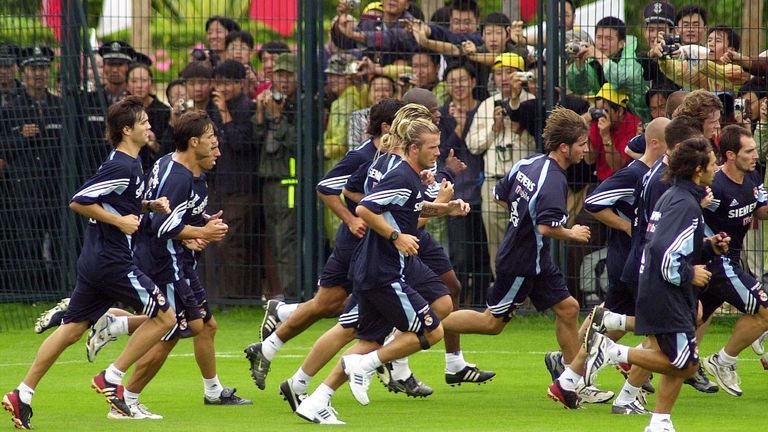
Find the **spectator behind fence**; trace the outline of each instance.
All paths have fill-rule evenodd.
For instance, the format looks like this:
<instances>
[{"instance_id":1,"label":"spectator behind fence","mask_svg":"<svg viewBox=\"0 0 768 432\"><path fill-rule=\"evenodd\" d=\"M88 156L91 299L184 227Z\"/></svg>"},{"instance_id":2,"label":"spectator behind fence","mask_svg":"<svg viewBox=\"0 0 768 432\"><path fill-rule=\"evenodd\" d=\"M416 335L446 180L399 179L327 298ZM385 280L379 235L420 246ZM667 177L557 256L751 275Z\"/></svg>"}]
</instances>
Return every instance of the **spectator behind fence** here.
<instances>
[{"instance_id":1,"label":"spectator behind fence","mask_svg":"<svg viewBox=\"0 0 768 432\"><path fill-rule=\"evenodd\" d=\"M6 238L13 243L14 262L7 270L21 272L14 283L41 291L52 291L56 279L54 264L63 257L56 255L61 237L60 224L62 162L63 158L61 140L63 115L61 98L50 91L51 65L54 58L53 50L46 46L34 46L22 49L19 54L18 63L22 86L10 99L0 115L0 157L4 162L0 170L0 175L4 180L0 191L4 196L3 212L11 212L15 215Z\"/></svg>"},{"instance_id":2,"label":"spectator behind fence","mask_svg":"<svg viewBox=\"0 0 768 432\"><path fill-rule=\"evenodd\" d=\"M425 27L426 36L431 39L438 41L447 42L453 44L460 44L465 41L470 40L477 45L482 45L482 35L478 30L478 25L480 13L480 8L475 0L455 0L451 2L450 11L450 18L447 26L436 24L431 24Z\"/></svg>"},{"instance_id":3,"label":"spectator behind fence","mask_svg":"<svg viewBox=\"0 0 768 432\"><path fill-rule=\"evenodd\" d=\"M641 120L627 109L628 97L613 87L610 83L606 83L594 97L588 98L594 100L595 106L588 115L591 122L589 138L590 152L585 155L585 159L589 164L596 163L597 178L601 181L606 179L614 173L625 166L631 159L625 152L626 146L630 139L636 136Z\"/></svg>"},{"instance_id":4,"label":"spectator behind fence","mask_svg":"<svg viewBox=\"0 0 768 432\"><path fill-rule=\"evenodd\" d=\"M297 298L298 292L296 267L299 254L297 238L295 201L297 180L296 163L298 133L296 121L297 102L297 60L294 54L282 53L275 62L273 88L260 94L256 102L256 113L253 118L254 126L254 140L259 149L258 173L263 183L263 196L266 233L272 248L273 256L279 277L279 287L271 287L268 293L262 290L262 295L269 299Z\"/></svg>"},{"instance_id":5,"label":"spectator behind fence","mask_svg":"<svg viewBox=\"0 0 768 432\"><path fill-rule=\"evenodd\" d=\"M173 128L181 114L185 112L193 106L193 101L187 98L186 83L184 79L178 78L168 83L165 91L166 97L170 105L169 120L163 134L159 136L161 149L161 154L166 154L175 151L175 144L173 140Z\"/></svg>"},{"instance_id":6,"label":"spectator behind fence","mask_svg":"<svg viewBox=\"0 0 768 432\"><path fill-rule=\"evenodd\" d=\"M290 48L284 42L278 41L270 41L262 45L258 52L258 58L261 65L261 71L257 73L259 84L251 96L254 101L258 95L265 90L270 88L272 84L274 65L278 56L283 53L290 53Z\"/></svg>"},{"instance_id":7,"label":"spectator behind fence","mask_svg":"<svg viewBox=\"0 0 768 432\"><path fill-rule=\"evenodd\" d=\"M241 31L240 25L231 18L223 16L212 16L207 20L205 25L206 37L208 41L208 51L207 56L211 66L215 66L226 58L226 39L229 33L235 31ZM201 58L194 58L198 61L205 60Z\"/></svg>"},{"instance_id":8,"label":"spectator behind fence","mask_svg":"<svg viewBox=\"0 0 768 432\"><path fill-rule=\"evenodd\" d=\"M223 210L223 218L229 227L228 235L224 240L214 245L212 251L217 262L215 270L208 267L207 272L216 271L220 294L226 296L256 296L257 278L248 266L258 262L258 243L255 237L258 225L259 203L256 169L258 165L258 151L254 144L252 118L256 110L254 102L243 92L246 75L245 67L236 60L229 59L221 62L214 68L213 88L211 101L221 118L218 135L226 145L220 145L221 157L217 163L209 188L213 207Z\"/></svg>"},{"instance_id":9,"label":"spectator behind fence","mask_svg":"<svg viewBox=\"0 0 768 432\"><path fill-rule=\"evenodd\" d=\"M368 127L369 117L371 107L383 99L393 98L395 91L395 83L391 78L382 75L378 75L371 78L368 88L368 105L370 106L353 112L350 119L348 133L348 141L349 150L354 150L361 144L371 136L366 131Z\"/></svg>"},{"instance_id":10,"label":"spectator behind fence","mask_svg":"<svg viewBox=\"0 0 768 432\"><path fill-rule=\"evenodd\" d=\"M18 70L17 65L19 47L9 43L0 44L0 109L6 107L9 102L21 88L21 83L17 78L17 74Z\"/></svg>"},{"instance_id":11,"label":"spectator behind fence","mask_svg":"<svg viewBox=\"0 0 768 432\"><path fill-rule=\"evenodd\" d=\"M449 101L445 83L439 80L438 74L440 67L440 55L427 51L421 51L413 54L411 58L411 65L413 77L411 84L417 87L426 89L434 93L438 100L438 104L443 104Z\"/></svg>"},{"instance_id":12,"label":"spectator behind fence","mask_svg":"<svg viewBox=\"0 0 768 432\"><path fill-rule=\"evenodd\" d=\"M447 222L448 251L457 276L463 288L464 298L472 304L481 303L485 298L485 293L491 282L491 272L487 241L481 210L481 189L483 182L483 156L470 153L464 140L477 110L478 102L473 96L472 91L476 84L473 67L465 64L448 65L445 74L447 87L451 102L440 107L441 116L439 124L441 142L440 147L441 153L440 160L442 165L451 152L468 167L462 174L456 177L454 184L454 199L462 199L471 205L471 212L465 217L448 217Z\"/></svg>"},{"instance_id":13,"label":"spectator behind fence","mask_svg":"<svg viewBox=\"0 0 768 432\"><path fill-rule=\"evenodd\" d=\"M519 123L511 121L504 106L515 94L518 100L527 100L533 98L522 86L526 79L516 74L526 70L525 60L519 55L512 53L505 53L497 57L494 67L494 79L500 92L481 102L465 136L466 144L471 154L484 156L484 183L482 187L482 213L488 241L492 267L495 273L495 254L506 230L508 217L506 210L494 203L493 189L497 181L505 176L517 161L536 152L536 143L532 136L521 129Z\"/></svg>"},{"instance_id":14,"label":"spectator behind fence","mask_svg":"<svg viewBox=\"0 0 768 432\"><path fill-rule=\"evenodd\" d=\"M646 102L649 108L651 117L653 119L661 117L666 117L666 108L668 99L671 94L677 91L676 86L665 86L655 86L650 88L646 94Z\"/></svg>"},{"instance_id":15,"label":"spectator behind fence","mask_svg":"<svg viewBox=\"0 0 768 432\"><path fill-rule=\"evenodd\" d=\"M676 25L676 32L681 36L681 45L705 45L706 41L708 20L708 13L704 7L696 4L691 4L683 7L678 11L675 19Z\"/></svg>"},{"instance_id":16,"label":"spectator behind fence","mask_svg":"<svg viewBox=\"0 0 768 432\"><path fill-rule=\"evenodd\" d=\"M104 73L106 82L104 88L107 104L111 105L124 97L126 93L127 83L127 73L129 65L136 60L136 54L134 50L128 43L121 41L114 41L110 42L106 42L99 48L98 52L104 60Z\"/></svg>"},{"instance_id":17,"label":"spectator behind fence","mask_svg":"<svg viewBox=\"0 0 768 432\"><path fill-rule=\"evenodd\" d=\"M647 86L643 78L643 71L635 55L637 41L634 36L626 34L627 28L623 21L614 17L605 17L596 24L595 45L585 45L575 56L575 61L569 67L567 76L568 86L574 93L584 96L591 96L598 92L604 83L610 83L613 88L626 94L629 98L629 108L645 121L650 119L648 108L645 103L645 94Z\"/></svg>"},{"instance_id":18,"label":"spectator behind fence","mask_svg":"<svg viewBox=\"0 0 768 432\"><path fill-rule=\"evenodd\" d=\"M227 35L225 44L226 46L226 59L231 60L235 60L244 66L246 71L246 77L244 90L247 95L251 95L258 88L259 82L256 72L251 63L254 52L254 39L250 32L243 31L232 31Z\"/></svg>"},{"instance_id":19,"label":"spectator behind fence","mask_svg":"<svg viewBox=\"0 0 768 432\"><path fill-rule=\"evenodd\" d=\"M151 128L149 132L150 138L148 144L141 149L139 155L144 173L149 172L149 169L162 154L161 151L160 138L164 136L166 127L167 129L170 119L170 110L168 106L158 100L154 92L154 88L153 75L150 67L143 63L136 62L130 65L127 74L127 93L141 98L150 122Z\"/></svg>"},{"instance_id":20,"label":"spectator behind fence","mask_svg":"<svg viewBox=\"0 0 768 432\"><path fill-rule=\"evenodd\" d=\"M660 1L655 1L648 4L644 9L644 24L643 35L649 48L654 45L660 32L671 35L674 31L675 27L675 8L671 4ZM641 65L643 69L643 79L648 82L650 87L674 87L673 91L681 88L663 74L659 67L658 59L650 57L647 50L642 49L636 53L638 61Z\"/></svg>"},{"instance_id":21,"label":"spectator behind fence","mask_svg":"<svg viewBox=\"0 0 768 432\"><path fill-rule=\"evenodd\" d=\"M217 133L222 149L226 144L220 130L222 123L222 116L217 107L212 99L212 89L213 69L205 62L194 62L187 65L180 75L185 82L187 98L193 102L189 109L203 110L207 111L217 129Z\"/></svg>"},{"instance_id":22,"label":"spectator behind fence","mask_svg":"<svg viewBox=\"0 0 768 432\"><path fill-rule=\"evenodd\" d=\"M418 18L408 11L410 5L408 0L389 0L382 2L384 15L381 19L367 17L359 22L351 15L347 14L342 10L331 29L331 37L337 46L343 49L355 47L359 43L365 47L366 54L382 65L387 65L393 63L397 57L397 53L411 53L418 47L412 34L407 32L408 23Z\"/></svg>"}]
</instances>

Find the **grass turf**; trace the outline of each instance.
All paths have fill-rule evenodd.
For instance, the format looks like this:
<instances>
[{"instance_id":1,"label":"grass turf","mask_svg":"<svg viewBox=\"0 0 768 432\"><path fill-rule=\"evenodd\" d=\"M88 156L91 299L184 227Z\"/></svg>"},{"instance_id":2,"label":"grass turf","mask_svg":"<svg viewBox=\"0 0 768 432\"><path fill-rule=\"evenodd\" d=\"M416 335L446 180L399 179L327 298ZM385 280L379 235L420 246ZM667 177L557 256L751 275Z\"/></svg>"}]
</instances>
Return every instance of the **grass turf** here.
<instances>
[{"instance_id":1,"label":"grass turf","mask_svg":"<svg viewBox=\"0 0 768 432\"><path fill-rule=\"evenodd\" d=\"M236 308L217 312L219 327L217 338L219 375L224 385L237 387L239 396L254 400L254 406L229 407L203 406L202 382L194 359L191 341L181 341L155 380L145 389L141 399L150 409L165 416L163 421L119 421L105 419L108 408L103 399L89 388L91 377L109 364L125 343L123 339L105 348L93 365L85 360L84 339L65 352L38 387L33 406L35 413L32 423L36 430L62 431L127 430L158 431L195 430L308 430L314 426L292 414L278 393L278 385L295 371L318 336L333 324L333 320L322 321L286 345L272 364L265 391L258 390L252 383L242 349L258 338L257 330L264 312L254 308ZM441 345L412 357L411 366L416 375L436 390L429 398L416 400L387 392L376 379L370 388L371 405L364 407L357 404L346 386L339 389L332 402L348 430L384 431L395 430L482 430L549 431L644 430L648 417L610 415L610 404L592 405L578 411L568 411L546 397L546 387L551 380L543 362L544 352L556 349L553 319L547 316L538 315L515 318L500 336L465 336L462 341L465 358L487 369L497 371L497 378L485 385L464 385L452 388L445 385L443 376L444 356ZM723 392L707 396L685 385L672 415L678 431L710 430L732 431L753 429L763 414L766 400L764 391L766 375L749 347L742 355L739 366L744 396L738 399ZM44 337L33 333L29 331L7 331L0 333L0 390L9 391L20 382ZM701 352L704 357L720 348L727 339L734 320L723 320L712 325ZM609 367L598 378L599 387L618 392L623 382L619 374ZM327 366L311 385L314 389L331 368ZM3 413L6 428L12 428L8 413ZM625 341L635 343L640 340L633 336ZM651 408L655 399L652 395L648 402Z\"/></svg>"}]
</instances>

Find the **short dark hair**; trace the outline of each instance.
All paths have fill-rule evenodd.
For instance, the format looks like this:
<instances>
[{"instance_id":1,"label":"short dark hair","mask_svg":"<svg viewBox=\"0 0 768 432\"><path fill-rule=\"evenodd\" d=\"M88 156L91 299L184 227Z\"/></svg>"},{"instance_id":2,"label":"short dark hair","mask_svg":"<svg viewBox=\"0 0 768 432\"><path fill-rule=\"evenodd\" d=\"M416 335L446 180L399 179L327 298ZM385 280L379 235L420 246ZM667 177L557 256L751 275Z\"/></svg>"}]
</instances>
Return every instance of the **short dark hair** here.
<instances>
[{"instance_id":1,"label":"short dark hair","mask_svg":"<svg viewBox=\"0 0 768 432\"><path fill-rule=\"evenodd\" d=\"M178 118L173 128L173 137L176 151L186 151L189 146L189 140L192 138L201 138L209 126L213 129L213 123L206 111L198 110L192 110L184 113Z\"/></svg>"},{"instance_id":2,"label":"short dark hair","mask_svg":"<svg viewBox=\"0 0 768 432\"><path fill-rule=\"evenodd\" d=\"M250 32L237 30L228 33L225 40L225 47L228 47L233 41L239 40L244 43L252 50L254 47L254 39Z\"/></svg>"},{"instance_id":3,"label":"short dark hair","mask_svg":"<svg viewBox=\"0 0 768 432\"><path fill-rule=\"evenodd\" d=\"M585 120L580 115L569 109L558 105L551 113L548 118L542 136L544 143L544 148L545 152L552 152L557 150L561 144L574 145L579 138L589 133L589 128Z\"/></svg>"},{"instance_id":4,"label":"short dark hair","mask_svg":"<svg viewBox=\"0 0 768 432\"><path fill-rule=\"evenodd\" d=\"M739 89L738 94L739 98L747 93L754 93L760 98L768 97L768 83L765 79L755 76L742 85Z\"/></svg>"},{"instance_id":5,"label":"short dark hair","mask_svg":"<svg viewBox=\"0 0 768 432\"><path fill-rule=\"evenodd\" d=\"M483 31L486 26L496 26L507 27L511 26L511 22L510 18L506 15L502 13L497 12L493 12L488 14L480 23L480 30Z\"/></svg>"},{"instance_id":6,"label":"short dark hair","mask_svg":"<svg viewBox=\"0 0 768 432\"><path fill-rule=\"evenodd\" d=\"M220 24L229 32L236 31L240 31L241 29L240 25L235 21L231 18L224 16L212 16L207 20L205 24L206 33L214 22L218 22Z\"/></svg>"},{"instance_id":7,"label":"short dark hair","mask_svg":"<svg viewBox=\"0 0 768 432\"><path fill-rule=\"evenodd\" d=\"M374 137L378 137L382 135L381 123L386 123L391 125L397 112L406 105L406 103L397 99L387 98L380 101L371 107L369 115L369 120L366 133Z\"/></svg>"},{"instance_id":8,"label":"short dark hair","mask_svg":"<svg viewBox=\"0 0 768 432\"><path fill-rule=\"evenodd\" d=\"M725 34L728 44L732 48L737 51L740 49L740 36L736 33L732 27L725 25L717 25L710 28L707 34L709 35L715 32L720 32Z\"/></svg>"},{"instance_id":9,"label":"short dark hair","mask_svg":"<svg viewBox=\"0 0 768 432\"><path fill-rule=\"evenodd\" d=\"M603 18L597 22L595 30L602 28L606 28L613 29L617 30L617 36L619 40L626 40L626 36L627 28L625 23L620 19L616 17L609 16Z\"/></svg>"},{"instance_id":10,"label":"short dark hair","mask_svg":"<svg viewBox=\"0 0 768 432\"><path fill-rule=\"evenodd\" d=\"M133 128L139 120L142 114L145 110L142 99L137 96L128 96L111 105L108 110L107 117L107 136L109 141L113 147L117 147L123 139L123 129L126 127Z\"/></svg>"},{"instance_id":11,"label":"short dark hair","mask_svg":"<svg viewBox=\"0 0 768 432\"><path fill-rule=\"evenodd\" d=\"M180 85L184 86L186 83L185 79L178 78L169 82L166 88L165 92L168 102L172 104L175 101L171 101L171 99L170 92L173 87Z\"/></svg>"},{"instance_id":12,"label":"short dark hair","mask_svg":"<svg viewBox=\"0 0 768 432\"><path fill-rule=\"evenodd\" d=\"M729 125L721 130L719 136L719 146L721 159L724 163L726 159L726 153L730 151L736 154L741 150L741 137L752 137L752 133L749 129L736 125Z\"/></svg>"},{"instance_id":13,"label":"short dark hair","mask_svg":"<svg viewBox=\"0 0 768 432\"><path fill-rule=\"evenodd\" d=\"M413 57L417 55L424 55L428 56L429 60L437 67L439 67L440 63L440 55L433 52L425 49L422 49L415 52L411 55L411 60L412 62Z\"/></svg>"},{"instance_id":14,"label":"short dark hair","mask_svg":"<svg viewBox=\"0 0 768 432\"><path fill-rule=\"evenodd\" d=\"M216 66L214 70L214 78L222 78L232 80L241 80L245 79L246 75L246 71L244 66L239 62L235 60L228 59L221 63Z\"/></svg>"},{"instance_id":15,"label":"short dark hair","mask_svg":"<svg viewBox=\"0 0 768 432\"><path fill-rule=\"evenodd\" d=\"M476 72L475 68L464 62L454 62L449 64L444 71L443 75L444 79L447 78L448 74L453 71L460 69L465 70L469 74L471 78L476 79Z\"/></svg>"},{"instance_id":16,"label":"short dark hair","mask_svg":"<svg viewBox=\"0 0 768 432\"><path fill-rule=\"evenodd\" d=\"M690 4L682 7L677 13L675 19L675 24L677 25L683 17L689 16L695 14L697 14L701 16L704 25L706 26L708 21L708 15L706 9L702 6L695 4Z\"/></svg>"},{"instance_id":17,"label":"short dark hair","mask_svg":"<svg viewBox=\"0 0 768 432\"><path fill-rule=\"evenodd\" d=\"M385 75L375 75L369 79L369 87L376 80L383 79L387 81L391 86L393 93L396 92L396 85L395 81L391 78Z\"/></svg>"},{"instance_id":18,"label":"short dark hair","mask_svg":"<svg viewBox=\"0 0 768 432\"><path fill-rule=\"evenodd\" d=\"M263 59L263 54L266 53L273 54L290 53L290 47L285 43L281 41L268 41L262 45L257 54L260 61L264 60Z\"/></svg>"},{"instance_id":19,"label":"short dark hair","mask_svg":"<svg viewBox=\"0 0 768 432\"><path fill-rule=\"evenodd\" d=\"M678 144L689 138L703 136L703 127L701 122L697 119L693 117L685 115L681 115L672 119L667 125L664 130L665 141L669 150L673 150Z\"/></svg>"},{"instance_id":20,"label":"short dark hair","mask_svg":"<svg viewBox=\"0 0 768 432\"><path fill-rule=\"evenodd\" d=\"M130 75L133 70L138 69L143 69L147 71L149 75L150 79L153 79L153 74L150 66L144 63L138 62L134 62L130 64L128 69L126 73L126 80Z\"/></svg>"},{"instance_id":21,"label":"short dark hair","mask_svg":"<svg viewBox=\"0 0 768 432\"><path fill-rule=\"evenodd\" d=\"M669 163L662 179L669 181L678 179L691 180L695 174L697 167L704 171L710 162L710 154L712 150L709 140L702 137L696 137L687 139L679 144L669 156Z\"/></svg>"},{"instance_id":22,"label":"short dark hair","mask_svg":"<svg viewBox=\"0 0 768 432\"><path fill-rule=\"evenodd\" d=\"M450 21L452 10L452 6L445 6L438 9L434 12L430 18L430 25L439 25L445 27L447 27Z\"/></svg>"},{"instance_id":23,"label":"short dark hair","mask_svg":"<svg viewBox=\"0 0 768 432\"><path fill-rule=\"evenodd\" d=\"M184 68L179 76L185 80L198 79L213 79L213 69L208 63L199 61L194 62L190 63Z\"/></svg>"},{"instance_id":24,"label":"short dark hair","mask_svg":"<svg viewBox=\"0 0 768 432\"><path fill-rule=\"evenodd\" d=\"M479 17L480 13L480 9L478 5L476 0L453 0L451 4L451 9L459 11L471 11L475 17Z\"/></svg>"}]
</instances>

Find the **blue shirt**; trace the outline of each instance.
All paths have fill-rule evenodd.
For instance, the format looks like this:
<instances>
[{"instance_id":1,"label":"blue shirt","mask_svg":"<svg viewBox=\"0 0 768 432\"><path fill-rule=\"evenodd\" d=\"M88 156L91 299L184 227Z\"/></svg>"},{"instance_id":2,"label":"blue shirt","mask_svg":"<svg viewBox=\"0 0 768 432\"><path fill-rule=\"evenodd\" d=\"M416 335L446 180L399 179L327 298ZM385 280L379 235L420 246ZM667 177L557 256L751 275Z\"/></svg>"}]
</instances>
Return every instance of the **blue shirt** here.
<instances>
[{"instance_id":1,"label":"blue shirt","mask_svg":"<svg viewBox=\"0 0 768 432\"><path fill-rule=\"evenodd\" d=\"M315 190L325 195L337 196L341 193L350 176L358 170L363 165L370 163L375 157L377 150L373 143L372 139L368 139L357 148L346 153L343 159L327 172L318 184ZM357 204L351 200L345 198L346 204L349 211L354 215Z\"/></svg>"},{"instance_id":2,"label":"blue shirt","mask_svg":"<svg viewBox=\"0 0 768 432\"><path fill-rule=\"evenodd\" d=\"M721 170L715 174L711 188L713 195L713 199L704 211L704 218L706 226L705 235L711 236L719 232L727 232L731 238L728 255L731 259L738 262L740 252L743 246L743 240L752 223L754 210L768 204L762 179L757 171L750 172L745 174L744 181L740 184L736 183Z\"/></svg>"},{"instance_id":3,"label":"blue shirt","mask_svg":"<svg viewBox=\"0 0 768 432\"><path fill-rule=\"evenodd\" d=\"M167 154L157 161L147 179L146 200L154 200L164 196L169 200L171 212L167 214L151 213L142 222L135 249L135 259L137 266L153 279L154 283L163 284L187 278L181 263L185 248L180 240L174 239L190 221L192 209L199 199L195 199L192 186L194 181L193 173L181 164L172 159L172 154Z\"/></svg>"},{"instance_id":4,"label":"blue shirt","mask_svg":"<svg viewBox=\"0 0 768 432\"><path fill-rule=\"evenodd\" d=\"M606 209L610 209L624 220L631 222L634 216L634 197L636 185L648 171L649 167L639 160L635 160L599 184L595 190L586 198L584 207L588 212L596 213ZM609 229L608 253L606 261L608 276L619 280L631 248L631 238L624 231Z\"/></svg>"},{"instance_id":5,"label":"blue shirt","mask_svg":"<svg viewBox=\"0 0 768 432\"><path fill-rule=\"evenodd\" d=\"M648 170L636 188L634 197L633 212L634 216L632 228L631 248L621 276L622 281L629 284L637 285L641 258L646 239L645 235L650 217L657 202L671 185L660 180L667 167L662 157Z\"/></svg>"},{"instance_id":6,"label":"blue shirt","mask_svg":"<svg viewBox=\"0 0 768 432\"><path fill-rule=\"evenodd\" d=\"M71 201L83 205L98 204L107 211L118 216L135 215L140 216L142 200L144 193L143 173L139 159L117 150L111 152L107 159L99 168L95 175L85 182L74 195ZM124 234L116 226L90 219L85 234L83 248L77 263L78 274L92 281L109 280L126 274L132 269L132 236Z\"/></svg>"},{"instance_id":7,"label":"blue shirt","mask_svg":"<svg viewBox=\"0 0 768 432\"><path fill-rule=\"evenodd\" d=\"M359 203L374 213L382 215L394 229L402 233L417 236L418 222L424 199L420 177L408 163L399 163L388 172L383 177ZM350 277L353 281L355 290L367 290L379 288L399 281L404 283L404 274L411 257L407 257L396 249L393 242L372 230L368 231L356 250L354 261L350 267Z\"/></svg>"},{"instance_id":8,"label":"blue shirt","mask_svg":"<svg viewBox=\"0 0 768 432\"><path fill-rule=\"evenodd\" d=\"M538 224L554 227L564 226L568 217L566 206L567 194L567 181L565 171L552 159L545 155L536 155L516 163L508 174L497 183L494 193L497 200L507 203L510 218L505 236L500 245L496 259L496 267L498 271L523 276L538 275L550 260L550 241L539 232Z\"/></svg>"},{"instance_id":9,"label":"blue shirt","mask_svg":"<svg viewBox=\"0 0 768 432\"><path fill-rule=\"evenodd\" d=\"M206 178L206 174L204 172L201 176L193 178L192 193L192 199L190 203L190 215L188 225L198 227L204 226L206 222L204 216L208 202L208 190ZM182 246L181 260L183 272L187 274L196 270L201 253L192 250Z\"/></svg>"}]
</instances>

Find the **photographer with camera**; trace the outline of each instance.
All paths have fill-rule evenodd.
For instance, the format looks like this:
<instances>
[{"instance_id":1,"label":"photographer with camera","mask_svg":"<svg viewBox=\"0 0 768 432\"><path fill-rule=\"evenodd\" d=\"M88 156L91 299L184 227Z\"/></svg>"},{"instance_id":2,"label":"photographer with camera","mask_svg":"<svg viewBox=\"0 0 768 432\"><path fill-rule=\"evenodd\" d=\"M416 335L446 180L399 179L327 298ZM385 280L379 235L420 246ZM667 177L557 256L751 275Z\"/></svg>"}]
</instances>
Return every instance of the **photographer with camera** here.
<instances>
[{"instance_id":1,"label":"photographer with camera","mask_svg":"<svg viewBox=\"0 0 768 432\"><path fill-rule=\"evenodd\" d=\"M637 127L642 121L627 109L628 96L615 89L611 84L607 83L593 96L587 99L594 100L595 106L584 116L591 122L589 138L590 151L585 157L588 163L596 163L597 178L601 181L605 180L632 160L625 152L626 145L637 133Z\"/></svg>"},{"instance_id":2,"label":"photographer with camera","mask_svg":"<svg viewBox=\"0 0 768 432\"><path fill-rule=\"evenodd\" d=\"M637 59L635 54L637 43L636 37L627 34L626 24L618 18L609 16L598 21L596 25L594 45L585 44L582 50L574 56L574 62L568 67L567 78L568 88L577 94L584 96L592 95L598 92L603 84L610 83L613 88L620 90L629 96L629 104L634 112L645 121L650 120L650 114L645 101L645 94L648 88L643 76L643 70Z\"/></svg>"},{"instance_id":3,"label":"photographer with camera","mask_svg":"<svg viewBox=\"0 0 768 432\"><path fill-rule=\"evenodd\" d=\"M495 274L495 256L506 230L509 215L504 209L495 204L493 190L497 181L505 176L517 161L536 152L536 143L532 136L521 128L519 123L511 121L506 112L511 98L516 97L518 102L534 98L524 87L530 75L526 75L526 64L524 58L514 53L503 53L497 57L493 68L495 83L500 92L481 102L465 136L467 148L474 155L484 155L484 174L485 180L481 190L483 221L486 229L492 268Z\"/></svg>"},{"instance_id":4,"label":"photographer with camera","mask_svg":"<svg viewBox=\"0 0 768 432\"><path fill-rule=\"evenodd\" d=\"M655 1L646 5L644 12L644 24L643 35L649 48L655 45L659 33L665 34L667 38L666 44L668 49L674 50L680 45L680 36L674 34L675 26L675 10L674 6L666 2L660 1ZM679 91L680 87L676 84L661 71L658 63L658 59L650 56L647 50L641 50L636 53L638 61L643 69L643 78L651 88L672 88Z\"/></svg>"},{"instance_id":5,"label":"photographer with camera","mask_svg":"<svg viewBox=\"0 0 768 432\"><path fill-rule=\"evenodd\" d=\"M298 133L296 121L297 103L297 57L289 52L278 55L274 68L272 88L261 93L256 100L256 113L253 118L254 130L254 140L259 150L258 174L262 183L262 199L265 230L272 249L272 253L279 279L279 287L272 287L273 291L262 290L262 295L269 299L280 298L294 298L298 296L295 266L298 253L295 200L297 179L296 164Z\"/></svg>"}]
</instances>

